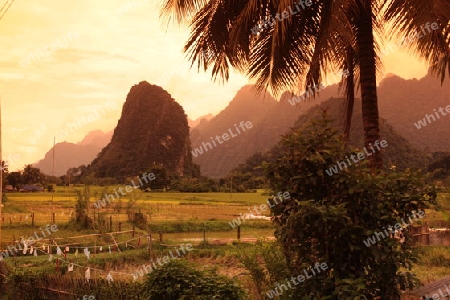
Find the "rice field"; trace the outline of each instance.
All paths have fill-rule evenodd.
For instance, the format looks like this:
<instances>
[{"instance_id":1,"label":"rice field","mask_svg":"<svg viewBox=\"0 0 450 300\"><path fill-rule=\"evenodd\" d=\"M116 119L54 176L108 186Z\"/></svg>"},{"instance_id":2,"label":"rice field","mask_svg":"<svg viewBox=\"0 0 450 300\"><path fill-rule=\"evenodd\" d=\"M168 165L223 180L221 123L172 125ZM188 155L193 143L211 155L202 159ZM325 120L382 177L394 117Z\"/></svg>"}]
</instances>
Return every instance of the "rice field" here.
<instances>
[{"instance_id":1,"label":"rice field","mask_svg":"<svg viewBox=\"0 0 450 300\"><path fill-rule=\"evenodd\" d=\"M199 243L205 239L209 242L217 240L237 240L237 230L232 228L229 223L240 215L248 212L248 208L265 203L268 197L261 190L257 193L169 193L152 193L134 192L113 202L108 206L99 210L91 209L89 213L95 218L100 216L112 224L112 231L128 231L135 229L136 238L152 232L152 239L159 243L161 232L164 244ZM52 224L52 211L59 230L52 235L59 243L66 244L71 242L70 237L109 232L100 229L84 230L79 231L67 225L73 216L76 199L76 189L58 189L55 194L47 193L8 193L8 201L2 209L2 237L3 245L9 245L18 238L31 236L47 224ZM450 268L446 262L450 257L449 247L418 247L420 258L412 270L425 283L442 277L450 273ZM264 238L273 237L274 228L271 222L263 220L248 220L241 225L240 238ZM434 225L449 224L450 193L440 193L438 198L439 210L430 209L426 211L426 217L419 221ZM127 206L130 201L136 201L136 209L146 215L149 226L142 229L136 228L128 221ZM81 245L106 245L112 243L109 238L91 236L75 241ZM45 265L45 258L28 256L26 258L20 257L15 263L17 267L26 262L36 260L36 266ZM91 203L98 200L102 192L113 192L115 187L110 187L107 191L101 187L91 187ZM131 232L115 235L116 242L123 246L126 241L131 239ZM131 250L139 244L136 239L127 245L129 251L143 251L144 238L138 241L142 250ZM98 259L104 256L106 260L110 255L98 254ZM32 226L31 214L34 214L34 226ZM267 210L264 215L270 216Z\"/></svg>"},{"instance_id":2,"label":"rice field","mask_svg":"<svg viewBox=\"0 0 450 300\"><path fill-rule=\"evenodd\" d=\"M247 213L249 208L265 203L269 196L262 195L263 191L256 193L147 193L138 191L133 192L112 202L104 208L96 209L91 207L89 214L93 219L102 218L106 223L107 228L113 231L135 230L142 233L147 231L156 232L161 232L171 240L187 238L203 237L204 228L211 238L236 238L236 233L228 223L242 214ZM59 229L54 237L79 235L80 232L66 226L74 216L76 200L76 190L82 188L60 188L54 194L50 193L7 193L8 200L2 210L2 241L7 243L16 239L20 236L30 235L42 226L53 223L53 217ZM242 237L254 237L258 238L272 235L273 227L269 221L259 220L248 220L242 227ZM150 228L136 229L128 220L128 207L132 201L135 201L134 211L142 212L147 219ZM91 203L97 201L103 193L111 193L120 186L106 188L100 187L91 187ZM86 230L81 233L96 233L96 230ZM269 216L268 210L264 215ZM216 233L211 237L210 232Z\"/></svg>"}]
</instances>

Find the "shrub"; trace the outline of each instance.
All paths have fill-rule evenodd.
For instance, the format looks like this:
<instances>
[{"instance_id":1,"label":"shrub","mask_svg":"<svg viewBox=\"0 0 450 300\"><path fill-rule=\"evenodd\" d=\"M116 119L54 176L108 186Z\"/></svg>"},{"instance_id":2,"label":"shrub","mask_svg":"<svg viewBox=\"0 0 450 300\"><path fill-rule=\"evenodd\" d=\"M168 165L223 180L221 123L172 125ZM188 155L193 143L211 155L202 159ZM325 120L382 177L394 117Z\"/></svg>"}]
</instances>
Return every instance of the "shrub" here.
<instances>
[{"instance_id":1,"label":"shrub","mask_svg":"<svg viewBox=\"0 0 450 300\"><path fill-rule=\"evenodd\" d=\"M168 300L175 299L185 300L190 299L224 299L235 300L244 299L244 292L241 287L236 286L232 280L223 276L215 275L214 271L210 270L204 271L199 271L193 268L190 264L185 261L179 260L174 260L148 274L145 283L146 293L149 300L158 299Z\"/></svg>"},{"instance_id":2,"label":"shrub","mask_svg":"<svg viewBox=\"0 0 450 300\"><path fill-rule=\"evenodd\" d=\"M6 296L1 299L24 299L31 300L54 299L82 299L86 295L92 295L97 299L143 299L144 288L143 284L136 282L131 282L117 281L109 282L104 279L91 280L87 285L82 278L75 278L69 275L58 275L60 276L39 274L32 271L16 272L8 276L7 287L3 292L0 285L0 296ZM69 298L66 293L74 294L74 297Z\"/></svg>"},{"instance_id":3,"label":"shrub","mask_svg":"<svg viewBox=\"0 0 450 300\"><path fill-rule=\"evenodd\" d=\"M83 192L77 190L77 200L75 208L75 218L74 220L76 225L83 229L92 228L93 226L93 221L91 217L89 217L90 195L90 190L89 186L85 186Z\"/></svg>"},{"instance_id":4,"label":"shrub","mask_svg":"<svg viewBox=\"0 0 450 300\"><path fill-rule=\"evenodd\" d=\"M357 152L347 148L338 135L336 130L330 126L331 121L324 117L303 130L297 130L284 137L280 157L269 169L269 177L274 191L289 191L291 197L280 202L271 208L277 228L275 234L283 249L291 274L295 277L317 262L327 264L327 270L312 277L307 283L295 286L295 295L317 299L356 299L365 298L400 299L400 291L412 288L417 282L409 271L416 259L411 246L411 238L406 231L406 243L400 243L398 239L388 237L380 239L371 245L363 243L377 232L382 234L386 227L401 223L401 219L407 220L413 211L423 210L430 204L436 204L436 192L425 184L422 176L417 172L373 171L366 168L366 161L360 161L331 175L326 172L339 161L343 161ZM277 203L272 198L271 203Z\"/></svg>"},{"instance_id":5,"label":"shrub","mask_svg":"<svg viewBox=\"0 0 450 300\"><path fill-rule=\"evenodd\" d=\"M243 265L250 273L254 283L260 295L263 296L264 292L273 288L276 283L285 279L289 274L285 257L284 257L282 249L277 242L265 242L259 241L254 246L248 249L244 248L239 254L239 258Z\"/></svg>"}]
</instances>

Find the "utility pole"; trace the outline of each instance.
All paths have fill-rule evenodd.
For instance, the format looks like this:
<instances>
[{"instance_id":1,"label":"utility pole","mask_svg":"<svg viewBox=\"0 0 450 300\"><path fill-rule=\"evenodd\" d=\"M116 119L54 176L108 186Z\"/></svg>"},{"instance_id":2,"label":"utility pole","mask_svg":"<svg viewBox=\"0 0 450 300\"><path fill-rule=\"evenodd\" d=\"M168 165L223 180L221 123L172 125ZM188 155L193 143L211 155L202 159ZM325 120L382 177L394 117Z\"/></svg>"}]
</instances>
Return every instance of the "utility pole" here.
<instances>
[{"instance_id":1,"label":"utility pole","mask_svg":"<svg viewBox=\"0 0 450 300\"><path fill-rule=\"evenodd\" d=\"M230 187L230 200L232 197L232 188L233 178L233 174L231 174Z\"/></svg>"},{"instance_id":2,"label":"utility pole","mask_svg":"<svg viewBox=\"0 0 450 300\"><path fill-rule=\"evenodd\" d=\"M1 168L0 173L0 249L2 249L1 244L2 246L2 210L3 186L3 168ZM1 120L2 116L1 111L1 97L0 99L0 163L4 162L3 161L2 156L2 131Z\"/></svg>"},{"instance_id":3,"label":"utility pole","mask_svg":"<svg viewBox=\"0 0 450 300\"><path fill-rule=\"evenodd\" d=\"M0 172L0 249L2 249L1 244L2 246L2 207L3 187L3 167ZM1 96L0 99L0 163L3 161L2 156L2 141L1 137L2 137L1 116ZM7 1L0 10L1 15L0 17L0 21L8 11L12 4L13 4L14 0L11 0L11 1L8 6L4 9L5 5L9 2Z\"/></svg>"},{"instance_id":4,"label":"utility pole","mask_svg":"<svg viewBox=\"0 0 450 300\"><path fill-rule=\"evenodd\" d=\"M52 185L52 186L51 209L52 223L55 223L54 216L54 190L53 183L54 175L55 157L55 146L56 138L54 137L53 149L52 154L52 181L51 179Z\"/></svg>"}]
</instances>

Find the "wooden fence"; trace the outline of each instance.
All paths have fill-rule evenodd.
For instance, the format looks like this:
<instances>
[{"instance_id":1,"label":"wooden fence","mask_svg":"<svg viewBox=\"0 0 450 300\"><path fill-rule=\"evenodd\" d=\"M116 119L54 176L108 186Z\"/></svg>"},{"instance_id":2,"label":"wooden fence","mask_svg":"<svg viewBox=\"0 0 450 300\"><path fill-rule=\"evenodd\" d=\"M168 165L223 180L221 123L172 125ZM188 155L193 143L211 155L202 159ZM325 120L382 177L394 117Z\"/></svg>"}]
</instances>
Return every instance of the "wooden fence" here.
<instances>
[{"instance_id":1,"label":"wooden fence","mask_svg":"<svg viewBox=\"0 0 450 300\"><path fill-rule=\"evenodd\" d=\"M161 204L146 204L146 208L141 210L148 220L153 221L187 220L196 219L234 219L239 213L246 212L248 206L236 205L199 205L191 204L187 205L181 204L170 204L165 203ZM2 226L13 225L26 225L39 226L56 223L59 224L68 222L73 218L75 213L73 208L64 208L56 205L52 213L50 209L44 212L12 213L3 213L1 218ZM95 220L99 215L108 216L112 216L114 221L120 222L124 222L128 220L128 215L125 208L114 209L111 204L108 208L92 209L89 212L89 216Z\"/></svg>"},{"instance_id":2,"label":"wooden fence","mask_svg":"<svg viewBox=\"0 0 450 300\"><path fill-rule=\"evenodd\" d=\"M109 282L103 279L92 279L88 281L82 278L78 278L74 277L57 275L47 275L37 279L33 284L26 281L15 283L14 292L14 296L18 299L36 299L43 300L47 299L70 300L108 299L144 299L141 288L133 283L122 281ZM100 291L102 293L102 297L97 296Z\"/></svg>"},{"instance_id":3,"label":"wooden fence","mask_svg":"<svg viewBox=\"0 0 450 300\"><path fill-rule=\"evenodd\" d=\"M121 231L106 233L91 234L68 237L53 237L43 238L35 241L33 245L36 249L40 249L45 244L45 251L39 251L39 254L52 254L56 253L56 248L58 247L64 251L65 247L69 247L70 251L75 251L75 249L92 248L94 254L99 252L99 249L106 251L112 246L115 250L120 252L119 244L123 248L130 248L132 249L140 246L145 243L144 239L147 235L139 234L141 235L136 234L135 230L129 230L125 231ZM0 253L9 251L11 255L15 256L20 255L23 253L21 240L16 239L11 241L3 241L2 246L4 247L0 247ZM118 237L123 235L128 235L119 239ZM32 234L31 237L35 238Z\"/></svg>"},{"instance_id":4,"label":"wooden fence","mask_svg":"<svg viewBox=\"0 0 450 300\"><path fill-rule=\"evenodd\" d=\"M430 228L428 224L425 224L420 226L410 226L409 231L413 238L414 244L420 246L450 246L450 229L446 228Z\"/></svg>"}]
</instances>

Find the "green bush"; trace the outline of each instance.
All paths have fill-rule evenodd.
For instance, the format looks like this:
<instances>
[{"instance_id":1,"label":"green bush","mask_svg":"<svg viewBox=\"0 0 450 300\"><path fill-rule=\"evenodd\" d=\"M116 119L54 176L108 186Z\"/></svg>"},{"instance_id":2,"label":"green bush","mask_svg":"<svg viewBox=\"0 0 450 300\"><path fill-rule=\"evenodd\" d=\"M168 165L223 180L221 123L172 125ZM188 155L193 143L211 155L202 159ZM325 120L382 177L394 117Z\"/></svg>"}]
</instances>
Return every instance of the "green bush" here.
<instances>
[{"instance_id":1,"label":"green bush","mask_svg":"<svg viewBox=\"0 0 450 300\"><path fill-rule=\"evenodd\" d=\"M417 247L417 251L420 259L419 258L418 264L429 267L450 267L450 248L443 246L429 246L425 247Z\"/></svg>"},{"instance_id":2,"label":"green bush","mask_svg":"<svg viewBox=\"0 0 450 300\"><path fill-rule=\"evenodd\" d=\"M82 280L78 280L68 275L61 275L55 282L55 276L51 276L35 273L31 271L15 272L7 277L7 281L2 291L2 286L0 286L0 295L5 297L0 299L24 299L31 300L54 299L82 299L84 295L92 295L97 299L143 299L142 296L145 292L145 286L139 282L131 282L117 281L109 282L104 279L91 280L88 285ZM63 294L57 291L77 295L72 298L68 298L66 294Z\"/></svg>"},{"instance_id":3,"label":"green bush","mask_svg":"<svg viewBox=\"0 0 450 300\"><path fill-rule=\"evenodd\" d=\"M334 174L329 172L330 167L362 151L347 148L328 119L325 117L302 130L297 130L284 137L279 152L281 156L269 169L269 176L273 190L277 192L289 191L291 198L283 200L271 208L277 229L275 235L282 246L290 273L295 276L317 263L326 263L329 268L307 280L307 284L300 284L294 287L299 298L312 296L316 299L354 299L365 298L400 299L401 290L411 289L418 282L409 271L417 258L413 250L409 233L405 231L406 243L400 243L398 239L387 237L377 240L373 245L364 243L377 232L382 233L386 227L401 223L401 219L407 220L413 212L421 211L436 203L436 192L426 184L422 175L414 171L397 172L390 170L371 170L366 167L367 159L343 168ZM270 203L276 203L274 198Z\"/></svg>"},{"instance_id":4,"label":"green bush","mask_svg":"<svg viewBox=\"0 0 450 300\"><path fill-rule=\"evenodd\" d=\"M171 300L195 299L204 300L214 299L235 300L244 299L245 294L242 288L236 285L232 280L222 276L216 275L214 271L210 270L204 271L199 271L193 268L187 261L178 260L170 262L148 274L145 282L146 296L150 300L156 299Z\"/></svg>"},{"instance_id":5,"label":"green bush","mask_svg":"<svg viewBox=\"0 0 450 300\"><path fill-rule=\"evenodd\" d=\"M284 280L289 276L289 272L285 258L281 246L276 242L263 242L259 241L258 243L249 248L242 248L239 254L239 258L243 265L250 273L254 283L260 295L263 296L265 292L273 288L276 283ZM289 291L282 296L288 296L291 294Z\"/></svg>"}]
</instances>

